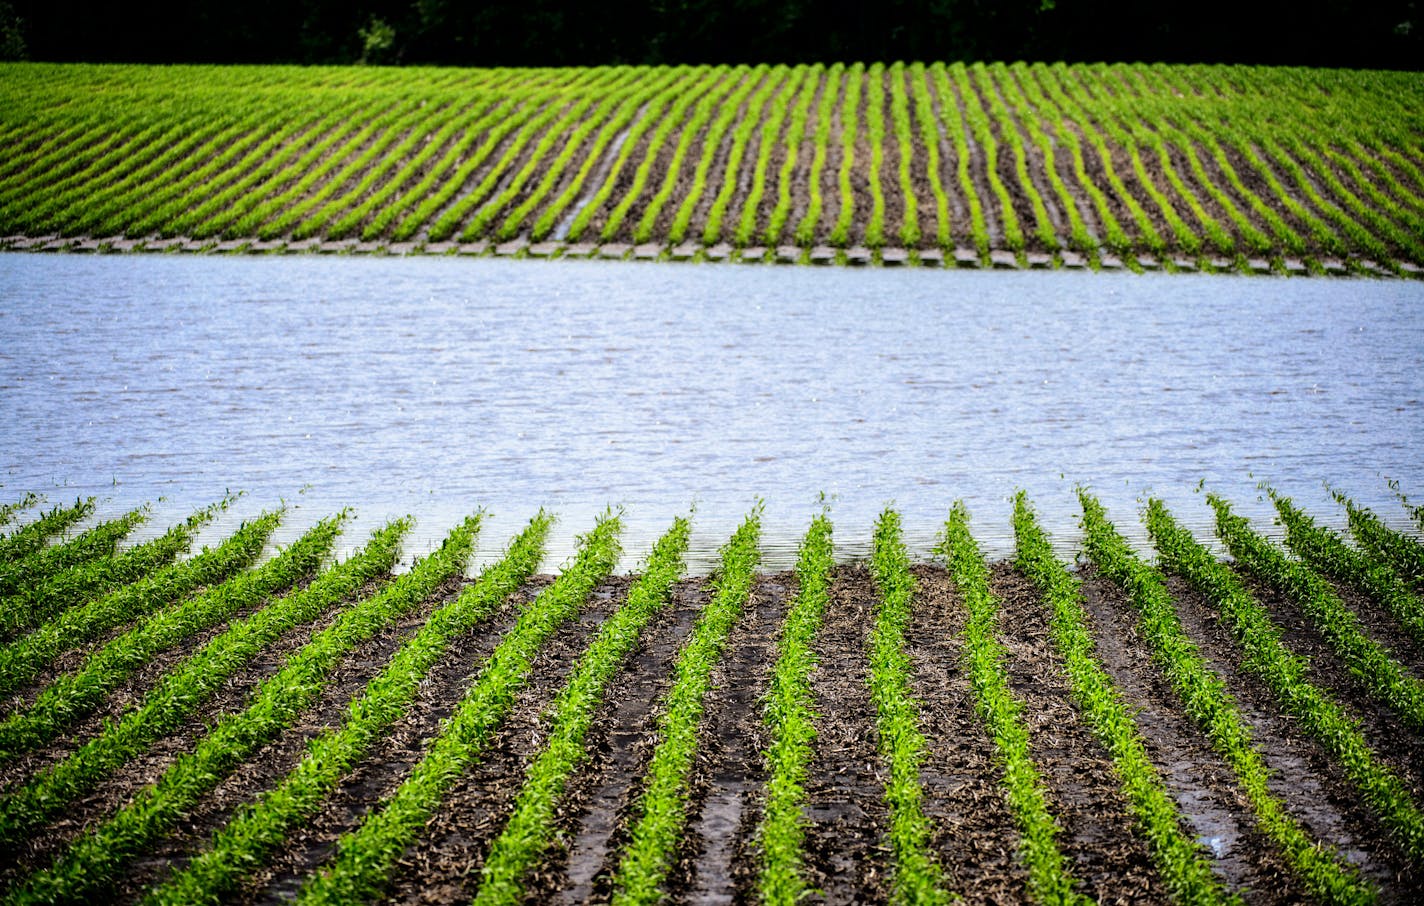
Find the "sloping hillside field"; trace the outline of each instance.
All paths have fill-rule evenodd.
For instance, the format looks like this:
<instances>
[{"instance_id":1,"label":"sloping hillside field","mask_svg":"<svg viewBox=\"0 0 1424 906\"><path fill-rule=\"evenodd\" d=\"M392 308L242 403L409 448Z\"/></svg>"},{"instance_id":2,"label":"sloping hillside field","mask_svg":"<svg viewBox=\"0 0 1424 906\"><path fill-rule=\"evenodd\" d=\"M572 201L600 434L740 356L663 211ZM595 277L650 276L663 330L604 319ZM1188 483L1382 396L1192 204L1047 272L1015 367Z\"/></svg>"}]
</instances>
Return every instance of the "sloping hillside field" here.
<instances>
[{"instance_id":1,"label":"sloping hillside field","mask_svg":"<svg viewBox=\"0 0 1424 906\"><path fill-rule=\"evenodd\" d=\"M381 525L338 563L329 556L352 513L320 519L271 557L261 551L291 511L282 505L224 529L209 548L184 556L232 498L205 506L149 543L120 544L152 511L95 516L93 498L54 506L27 495L0 508L0 634L0 765L0 903L60 902L526 902L876 902L1357 903L1414 901L1424 869L1424 510L1404 498L1379 515L1337 492L1338 509L1314 515L1267 488L1285 539L1275 542L1218 495L1194 503L1214 521L1215 539L1194 535L1159 498L1142 507L1151 553L1132 547L1094 493L1079 490L1078 570L1066 560L1021 492L1012 505L1013 557L988 564L966 506L951 509L930 563L911 563L897 510L881 512L870 539L841 539L826 512L806 526L793 571L760 570L763 510L756 506L724 541L710 577L688 577L689 518L673 518L632 575L617 575L623 515L609 511L589 525L556 575L543 573L553 518L544 512L494 537L483 512L462 520L428 556L392 576L410 521ZM845 541L868 541L868 557L844 559ZM495 552L471 579L475 549Z\"/></svg>"},{"instance_id":2,"label":"sloping hillside field","mask_svg":"<svg viewBox=\"0 0 1424 906\"><path fill-rule=\"evenodd\" d=\"M578 68L549 70L215 68L4 64L0 69L0 235L9 248L357 251L914 264L942 266L1069 267L1418 275L1424 258L1424 79L1411 73L1158 65L895 65L793 67Z\"/></svg>"}]
</instances>

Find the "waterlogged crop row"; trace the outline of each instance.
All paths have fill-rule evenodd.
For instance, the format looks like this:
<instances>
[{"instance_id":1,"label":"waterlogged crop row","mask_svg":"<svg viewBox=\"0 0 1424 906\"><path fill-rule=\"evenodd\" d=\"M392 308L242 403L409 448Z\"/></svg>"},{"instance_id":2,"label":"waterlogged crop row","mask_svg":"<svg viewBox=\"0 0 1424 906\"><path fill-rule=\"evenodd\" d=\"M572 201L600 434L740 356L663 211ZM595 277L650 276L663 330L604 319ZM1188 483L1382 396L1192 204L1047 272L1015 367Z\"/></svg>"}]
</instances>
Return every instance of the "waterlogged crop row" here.
<instances>
[{"instance_id":1,"label":"waterlogged crop row","mask_svg":"<svg viewBox=\"0 0 1424 906\"><path fill-rule=\"evenodd\" d=\"M43 66L4 64L0 84L0 235L266 240L465 241L578 241L774 245L969 250L984 264L993 250L1060 256L1069 247L1097 267L1104 247L1135 269L1146 254L1168 267L1245 267L1250 254L1281 268L1292 258L1319 272L1330 257L1362 270L1366 259L1397 273L1424 262L1424 87L1364 71L1315 74L1293 69L1162 65L896 64L797 67L593 68L554 70L395 70L375 79L356 70ZM921 211L933 212L933 230L921 230Z\"/></svg>"}]
</instances>

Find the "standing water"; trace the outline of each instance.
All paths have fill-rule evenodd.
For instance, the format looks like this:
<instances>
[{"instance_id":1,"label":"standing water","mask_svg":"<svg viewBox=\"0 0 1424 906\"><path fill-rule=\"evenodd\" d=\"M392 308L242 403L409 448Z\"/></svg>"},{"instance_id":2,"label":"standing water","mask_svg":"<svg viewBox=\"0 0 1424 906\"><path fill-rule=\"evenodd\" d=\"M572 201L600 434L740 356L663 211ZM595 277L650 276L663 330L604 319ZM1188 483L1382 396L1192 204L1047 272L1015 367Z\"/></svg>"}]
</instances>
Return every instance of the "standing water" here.
<instances>
[{"instance_id":1,"label":"standing water","mask_svg":"<svg viewBox=\"0 0 1424 906\"><path fill-rule=\"evenodd\" d=\"M787 565L809 516L828 500L843 557L866 551L875 514L892 501L904 516L908 541L925 555L952 502L963 497L990 552L1010 551L1010 497L1024 487L1065 551L1076 539L1076 484L1093 487L1119 525L1138 539L1137 505L1144 492L1163 496L1201 538L1210 534L1210 510L1194 491L1202 481L1269 525L1256 482L1268 480L1335 525L1342 520L1321 483L1328 481L1405 525L1385 479L1424 495L1424 376L1424 285L1414 282L1041 272L999 273L448 259L53 256L0 255L0 497L99 495L110 512L163 497L150 531L231 489L246 491L239 513L287 500L300 505L289 534L342 506L354 506L366 528L406 511L420 520L410 552L428 551L461 516L483 506L497 515L482 547L486 558L541 504L561 514L558 560L606 504L626 506L630 566L673 516L696 507L697 558L704 567L740 516L763 497L769 566Z\"/></svg>"}]
</instances>

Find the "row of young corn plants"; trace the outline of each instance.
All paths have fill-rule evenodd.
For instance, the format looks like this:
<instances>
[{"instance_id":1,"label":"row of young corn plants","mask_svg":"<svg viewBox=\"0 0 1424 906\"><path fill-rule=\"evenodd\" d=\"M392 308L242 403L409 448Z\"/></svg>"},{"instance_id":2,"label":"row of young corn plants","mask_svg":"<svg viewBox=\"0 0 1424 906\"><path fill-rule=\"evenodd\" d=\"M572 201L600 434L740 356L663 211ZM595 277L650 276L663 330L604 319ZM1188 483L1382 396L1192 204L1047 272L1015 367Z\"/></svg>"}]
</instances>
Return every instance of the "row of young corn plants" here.
<instances>
[{"instance_id":1,"label":"row of young corn plants","mask_svg":"<svg viewBox=\"0 0 1424 906\"><path fill-rule=\"evenodd\" d=\"M1054 554L1048 538L1037 521L1023 491L1016 495L1013 518L1016 545L1015 566L1035 583L1050 614L1052 638L1072 687L1073 697L1091 730L1112 758L1127 802L1165 884L1177 902L1203 904L1236 902L1212 873L1209 856L1186 829L1185 819L1148 754L1146 745L1129 708L1098 658L1079 582Z\"/></svg>"},{"instance_id":2,"label":"row of young corn plants","mask_svg":"<svg viewBox=\"0 0 1424 906\"><path fill-rule=\"evenodd\" d=\"M897 167L898 183L903 206L903 216L898 236L901 246L907 248L918 248L921 241L921 233L919 223L918 201L912 179L912 166L915 153L909 103L905 83L906 74L903 63L898 62L889 68L891 115L898 150Z\"/></svg>"},{"instance_id":3,"label":"row of young corn plants","mask_svg":"<svg viewBox=\"0 0 1424 906\"><path fill-rule=\"evenodd\" d=\"M920 727L920 703L914 699L910 687L912 668L904 647L904 634L910 623L916 587L903 539L899 514L888 508L877 519L869 568L880 598L869 649L871 697L876 711L877 747L886 769L884 797L889 808L888 842L893 862L891 881L894 901L906 903L948 903L952 898L946 887L945 872L931 850L932 827L923 807L923 791L918 770L928 748Z\"/></svg>"},{"instance_id":4,"label":"row of young corn plants","mask_svg":"<svg viewBox=\"0 0 1424 906\"><path fill-rule=\"evenodd\" d=\"M1371 510L1359 506L1341 492L1335 490L1334 495L1339 503L1346 507L1349 527L1354 538L1373 559L1391 569L1404 581L1410 584L1417 590L1424 591L1424 545L1420 541L1389 528Z\"/></svg>"},{"instance_id":5,"label":"row of young corn plants","mask_svg":"<svg viewBox=\"0 0 1424 906\"><path fill-rule=\"evenodd\" d=\"M822 189L824 174L829 154L829 141L836 101L840 94L846 76L843 64L836 63L827 70L821 90L821 98L817 108L816 128L812 140L812 158L809 170L808 185L809 200L806 211L798 222L795 231L795 241L802 246L809 246L815 241L823 216L824 203Z\"/></svg>"},{"instance_id":6,"label":"row of young corn plants","mask_svg":"<svg viewBox=\"0 0 1424 906\"><path fill-rule=\"evenodd\" d=\"M93 497L77 501L71 506L57 506L37 519L0 537L0 564L8 566L42 550L49 541L86 517L94 510Z\"/></svg>"},{"instance_id":7,"label":"row of young corn plants","mask_svg":"<svg viewBox=\"0 0 1424 906\"><path fill-rule=\"evenodd\" d=\"M691 187L682 195L668 230L668 240L673 243L681 243L686 237L691 220L707 188L708 178L724 138L735 122L749 126L757 122L773 87L785 72L784 67L776 70L763 66L757 68L738 91L733 94L710 123L705 134L700 138L701 154L693 171ZM729 165L724 172L723 179L734 171ZM720 214L716 227L720 236ZM737 137L733 136L733 145L737 145ZM746 114L741 110L745 104Z\"/></svg>"},{"instance_id":8,"label":"row of young corn plants","mask_svg":"<svg viewBox=\"0 0 1424 906\"><path fill-rule=\"evenodd\" d=\"M480 883L474 901L482 906L524 902L527 878L559 837L553 819L572 773L589 758L585 740L611 681L634 650L649 620L672 600L672 585L684 574L689 532L688 520L680 519L655 543L638 580L617 612L605 620L548 711L548 741L524 772L524 779L504 826L492 844L480 871Z\"/></svg>"},{"instance_id":9,"label":"row of young corn plants","mask_svg":"<svg viewBox=\"0 0 1424 906\"><path fill-rule=\"evenodd\" d=\"M769 76L767 88L776 85L776 96L770 99L770 110L763 118L754 100L752 107L733 132L731 148L725 165L720 188L707 215L701 238L704 245L716 244L723 236L722 222L740 187L739 174L743 157L754 134L758 136L758 153L752 172L752 186L742 203L743 215L734 233L738 246L745 246L750 242L755 228L756 214L766 187L768 168L775 139L799 85L805 74L805 68L790 69L779 67ZM767 99L763 98L761 106L765 108Z\"/></svg>"},{"instance_id":10,"label":"row of young corn plants","mask_svg":"<svg viewBox=\"0 0 1424 906\"><path fill-rule=\"evenodd\" d=\"M346 516L342 514L318 523L273 559L252 570L241 573L182 602L139 620L137 626L94 651L79 669L61 675L42 690L32 704L0 720L0 764L50 741L64 730L93 711L113 689L157 655L205 629L228 620L241 611L258 606L269 597L314 575L339 535Z\"/></svg>"},{"instance_id":11,"label":"row of young corn plants","mask_svg":"<svg viewBox=\"0 0 1424 906\"><path fill-rule=\"evenodd\" d=\"M1350 548L1340 536L1329 529L1319 525L1288 498L1271 490L1270 494L1281 522L1286 531L1286 543L1293 553L1318 573L1352 586L1383 606L1417 644L1424 645L1424 603L1394 571L1360 551Z\"/></svg>"},{"instance_id":12,"label":"row of young corn plants","mask_svg":"<svg viewBox=\"0 0 1424 906\"><path fill-rule=\"evenodd\" d=\"M855 151L858 129L860 100L865 80L865 69L862 63L855 63L845 72L845 87L839 116L841 157L837 181L840 206L839 213L829 234L828 241L832 246L845 247L850 243L850 230L853 224L855 209L855 195L851 175L855 165Z\"/></svg>"},{"instance_id":13,"label":"row of young corn plants","mask_svg":"<svg viewBox=\"0 0 1424 906\"><path fill-rule=\"evenodd\" d=\"M714 579L715 592L680 651L672 670L672 685L661 702L655 746L631 812L629 837L612 878L614 904L621 905L659 903L667 896L665 887L688 817L689 786L699 738L705 697L711 686L711 673L723 656L731 631L745 608L760 557L761 507L759 503L722 547L720 568Z\"/></svg>"},{"instance_id":14,"label":"row of young corn plants","mask_svg":"<svg viewBox=\"0 0 1424 906\"><path fill-rule=\"evenodd\" d=\"M1282 630L1248 592L1234 573L1176 523L1160 499L1148 502L1147 529L1166 567L1186 579L1222 614L1225 623L1244 655L1242 666L1262 681L1300 725L1335 757L1366 805L1377 814L1401 852L1415 865L1424 864L1424 813L1397 772L1381 762L1363 734L1358 723L1332 696L1308 680L1309 664L1283 644Z\"/></svg>"},{"instance_id":15,"label":"row of young corn plants","mask_svg":"<svg viewBox=\"0 0 1424 906\"><path fill-rule=\"evenodd\" d=\"M885 198L881 180L885 155L884 90L885 72L882 64L877 63L870 66L866 74L867 93L866 102L866 130L870 153L870 158L866 173L871 205L870 215L864 226L864 244L873 250L882 248L885 244Z\"/></svg>"},{"instance_id":16,"label":"row of young corn plants","mask_svg":"<svg viewBox=\"0 0 1424 906\"><path fill-rule=\"evenodd\" d=\"M1000 136L1005 138L1013 156L1013 166L1019 190L1028 200L1034 215L1034 235L1042 246L1050 251L1058 251L1060 242L1044 201L1029 171L1029 163L1019 127L1007 108L996 80L982 63L975 63L970 70L979 95L986 101L994 121L998 126ZM1004 74L1002 64L998 64L997 73L1001 78ZM984 116L981 109L977 116ZM987 131L988 123L984 122Z\"/></svg>"},{"instance_id":17,"label":"row of young corn plants","mask_svg":"<svg viewBox=\"0 0 1424 906\"><path fill-rule=\"evenodd\" d=\"M1162 573L1138 557L1109 520L1100 502L1085 490L1078 491L1083 513L1084 549L1096 570L1123 590L1138 615L1137 628L1151 649L1153 662L1168 681L1190 719L1204 732L1214 749L1224 758L1262 833L1279 849L1288 866L1313 896L1332 904L1368 904L1378 900L1378 890L1331 845L1312 836L1269 785L1271 774L1240 707L1184 629Z\"/></svg>"},{"instance_id":18,"label":"row of young corn plants","mask_svg":"<svg viewBox=\"0 0 1424 906\"><path fill-rule=\"evenodd\" d=\"M50 865L23 879L0 899L4 903L84 902L98 895L135 858L172 830L177 822L226 777L295 722L316 701L342 661L361 644L396 624L445 582L464 573L483 517L476 513L452 530L439 548L369 598L342 612L336 621L289 658L277 673L259 684L242 711L221 715L189 753L179 756L153 785L144 788L111 816L84 830ZM214 849L194 859L183 874L173 877L165 889L192 887L199 891L228 889L242 877L240 866L221 861L224 850ZM91 787L102 776L104 758L96 758L81 776L80 783ZM0 839L11 844L20 837L9 828L33 823L22 820L15 825L0 824ZM249 838L250 846L262 852L263 841Z\"/></svg>"},{"instance_id":19,"label":"row of young corn plants","mask_svg":"<svg viewBox=\"0 0 1424 906\"><path fill-rule=\"evenodd\" d=\"M623 103L617 115L603 127L585 157L583 164L556 199L544 208L530 230L531 237L538 242L548 238L564 218L566 210L578 199L595 167L604 161L610 142L621 142L616 160L609 171L609 176L596 192L591 205L595 209L611 194L615 172L619 172L631 153L643 131L650 126L672 98L694 90L699 82L705 81L705 70L692 70L683 68L670 73L668 77Z\"/></svg>"},{"instance_id":20,"label":"row of young corn plants","mask_svg":"<svg viewBox=\"0 0 1424 906\"><path fill-rule=\"evenodd\" d=\"M1162 122L1165 128L1173 130L1184 137L1183 146L1194 152L1198 144L1207 153L1221 174L1225 176L1235 197L1244 200L1253 213L1267 226L1275 240L1285 252L1303 256L1307 250L1304 238L1285 220L1280 211L1269 205L1251 188L1246 185L1235 165L1228 157L1215 129L1210 126L1214 119L1209 109L1199 109L1162 100L1157 107L1144 107L1144 117ZM1160 80L1162 96L1178 96L1193 91L1192 87L1174 71L1157 69L1153 71ZM1227 197L1223 191L1217 201ZM1209 179L1203 184L1214 185ZM1257 250L1266 252L1256 243Z\"/></svg>"},{"instance_id":21,"label":"row of young corn plants","mask_svg":"<svg viewBox=\"0 0 1424 906\"><path fill-rule=\"evenodd\" d=\"M787 101L775 105L771 114L763 124L758 141L758 155L751 181L752 188L744 203L734 240L739 247L750 246L756 241L758 218L771 176L771 162L777 147L781 149L783 159L777 174L775 203L767 218L767 227L760 236L769 247L780 242L791 207L791 179L794 172L809 110L822 76L823 66L798 67L795 72L796 87L788 88ZM786 139L779 140L788 116L791 122L785 128Z\"/></svg>"},{"instance_id":22,"label":"row of young corn plants","mask_svg":"<svg viewBox=\"0 0 1424 906\"><path fill-rule=\"evenodd\" d=\"M834 552L831 521L823 514L814 518L799 548L796 569L798 591L783 624L763 717L770 733L770 744L763 754L768 774L762 818L757 834L759 859L757 890L761 902L775 906L796 906L810 891L804 877L805 783L813 756L816 717L810 683L817 662L813 644L828 603Z\"/></svg>"},{"instance_id":23,"label":"row of young corn plants","mask_svg":"<svg viewBox=\"0 0 1424 906\"><path fill-rule=\"evenodd\" d=\"M730 72L718 71L714 80L710 75L699 90L682 94L672 104L650 137L642 159L636 167L626 190L605 220L599 234L601 241L609 241L618 235L630 211L641 197L664 148L675 130L679 130L673 160L679 164L692 140L686 135L694 122L702 121L714 106L745 79L746 69L738 68ZM571 227L570 238L576 240L582 236L601 204L611 199L617 183L606 183L602 199L588 206ZM694 111L689 120L687 111L690 107ZM617 178L611 173L610 180Z\"/></svg>"},{"instance_id":24,"label":"row of young corn plants","mask_svg":"<svg viewBox=\"0 0 1424 906\"><path fill-rule=\"evenodd\" d=\"M1216 495L1209 495L1208 499L1216 514L1217 533L1235 560L1260 581L1281 591L1302 610L1354 676L1383 704L1417 730L1424 729L1424 685L1395 660L1390 650L1367 636L1358 618L1336 594L1327 582L1306 566L1289 558L1271 542L1251 529L1246 519L1233 513L1228 502Z\"/></svg>"},{"instance_id":25,"label":"row of young corn plants","mask_svg":"<svg viewBox=\"0 0 1424 906\"><path fill-rule=\"evenodd\" d=\"M313 817L340 782L410 708L424 679L460 638L491 617L538 566L551 519L541 512L506 554L505 559L452 602L437 610L348 707L343 724L314 738L301 762L274 788L242 810L213 837L213 845L157 890L151 900L161 903L192 902L194 898L211 899L234 888L246 874L264 863L306 819ZM326 882L346 891L335 902L356 902L365 884L378 884L404 847L396 838L403 832L413 837L429 815L417 813L434 789L443 792L459 775L453 763L432 763L442 743L471 719L468 694L447 722L440 737L398 791L362 823L362 829L385 826L391 833L380 837L380 845L353 863L342 855L353 845L347 835ZM583 539L573 564L522 613L521 619L547 605L565 617L574 613L593 586L612 569L618 557L618 519L605 517ZM513 690L500 689L492 705L496 723L512 703ZM322 899L309 884L302 897ZM481 701L490 706L488 686ZM481 689L483 677L472 688ZM342 866L355 874L342 874Z\"/></svg>"},{"instance_id":26,"label":"row of young corn plants","mask_svg":"<svg viewBox=\"0 0 1424 906\"><path fill-rule=\"evenodd\" d=\"M0 838L9 840L43 826L102 779L145 752L157 740L180 729L239 670L282 635L312 621L354 595L366 585L388 575L399 554L401 540L411 523L407 518L392 523L377 531L363 548L347 560L329 567L308 586L285 596L232 625L164 675L138 705L107 725L67 758L41 771L0 800Z\"/></svg>"},{"instance_id":27,"label":"row of young corn plants","mask_svg":"<svg viewBox=\"0 0 1424 906\"><path fill-rule=\"evenodd\" d=\"M0 565L0 603L8 608L14 605L9 598L25 596L28 591L66 571L94 561L112 557L119 543L148 518L149 509L145 506L103 522L67 541L39 549L21 558Z\"/></svg>"},{"instance_id":28,"label":"row of young corn plants","mask_svg":"<svg viewBox=\"0 0 1424 906\"><path fill-rule=\"evenodd\" d=\"M686 87L689 71L682 69L667 70L662 78L650 80L644 87L623 97L612 116L603 121L593 142L585 148L585 137L597 122L594 118L586 121L568 142L553 165L547 169L539 186L531 193L506 217L495 238L506 240L518 234L526 221L556 187L571 164L576 151L584 156L582 164L555 199L542 209L537 219L529 229L530 235L537 240L545 238L554 228L567 208L579 195L588 176L603 159L607 146L616 136L625 131L633 117L645 114L647 107L657 99L665 97L680 85Z\"/></svg>"},{"instance_id":29,"label":"row of young corn plants","mask_svg":"<svg viewBox=\"0 0 1424 906\"><path fill-rule=\"evenodd\" d=\"M989 587L989 571L968 526L968 512L962 502L956 503L947 522L940 552L969 613L964 638L967 666L976 706L996 746L1003 771L1002 781L1007 804L1021 830L1020 857L1027 867L1029 892L1039 903L1082 904L1088 900L1075 889L1078 883L1056 841L1060 830L1048 806L1045 787L1032 757L1029 731L1023 715L1024 703L1013 694L1005 661L1007 654L998 638L999 606Z\"/></svg>"},{"instance_id":30,"label":"row of young corn plants","mask_svg":"<svg viewBox=\"0 0 1424 906\"><path fill-rule=\"evenodd\" d=\"M264 514L243 525L218 547L204 551L186 561L172 565L96 600L65 610L28 634L0 648L0 695L12 694L34 680L43 668L64 652L81 646L107 631L149 614L180 600L201 587L219 583L247 568L256 561L286 510L278 509Z\"/></svg>"},{"instance_id":31,"label":"row of young corn plants","mask_svg":"<svg viewBox=\"0 0 1424 906\"><path fill-rule=\"evenodd\" d=\"M0 608L0 638L10 638L19 633L51 620L61 612L141 579L171 564L189 549L198 531L231 501L227 499L197 511L159 537L121 552L78 563L41 581L24 586Z\"/></svg>"},{"instance_id":32,"label":"row of young corn plants","mask_svg":"<svg viewBox=\"0 0 1424 906\"><path fill-rule=\"evenodd\" d=\"M941 131L934 113L928 89L928 75L923 63L915 63L909 69L910 92L914 100L914 116L919 128L919 136L925 155L924 170L930 186L935 208L935 247L948 251L952 246L951 214L949 200L941 173ZM908 230L910 222L908 216L905 223Z\"/></svg>"}]
</instances>

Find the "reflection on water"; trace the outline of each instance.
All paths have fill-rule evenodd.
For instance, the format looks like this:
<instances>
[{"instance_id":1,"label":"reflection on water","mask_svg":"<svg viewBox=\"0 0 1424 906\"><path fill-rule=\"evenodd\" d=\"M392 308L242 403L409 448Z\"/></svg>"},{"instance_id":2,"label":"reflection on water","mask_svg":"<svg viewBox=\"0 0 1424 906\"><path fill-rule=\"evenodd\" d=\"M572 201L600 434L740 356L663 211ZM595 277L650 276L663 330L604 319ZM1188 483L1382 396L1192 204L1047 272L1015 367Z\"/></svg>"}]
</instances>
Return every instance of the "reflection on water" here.
<instances>
[{"instance_id":1,"label":"reflection on water","mask_svg":"<svg viewBox=\"0 0 1424 906\"><path fill-rule=\"evenodd\" d=\"M830 499L842 555L865 551L874 514L891 501L902 511L913 548L926 554L953 500L966 498L989 550L1009 551L1009 495L1025 487L1064 546L1075 536L1075 484L1092 485L1128 529L1143 491L1165 495L1187 522L1206 530L1210 509L1192 493L1201 480L1263 516L1255 482L1269 479L1338 524L1321 482L1328 479L1404 524L1383 477L1422 495L1424 287L1415 282L1051 273L985 273L487 260L68 256L0 255L0 496L101 494L111 511L165 495L156 524L241 487L240 515L284 498L301 504L289 532L349 503L362 514L353 541L390 514L413 512L421 522L413 551L427 550L464 513L483 506L497 514L484 541L486 558L541 504L562 513L556 560L606 504L625 506L633 560L674 515L696 506L698 560L705 565L744 511L764 497L770 561L785 565L822 492Z\"/></svg>"}]
</instances>

